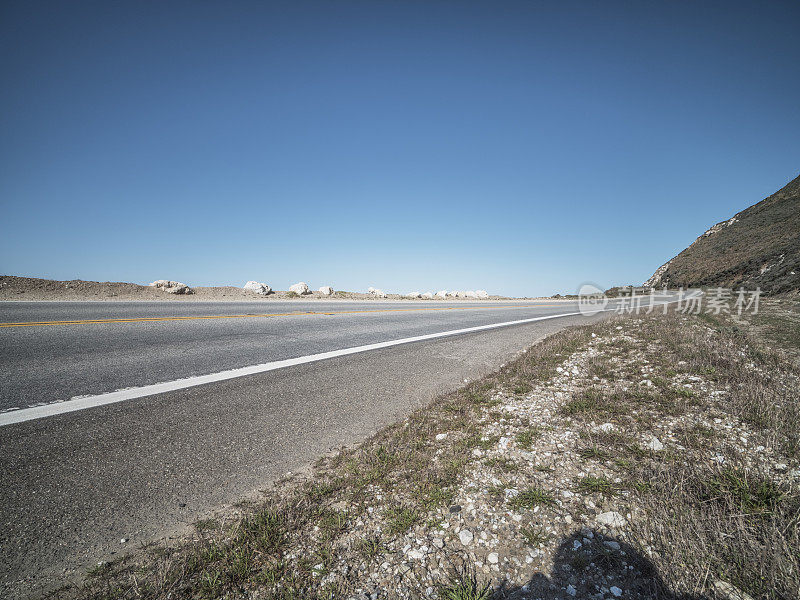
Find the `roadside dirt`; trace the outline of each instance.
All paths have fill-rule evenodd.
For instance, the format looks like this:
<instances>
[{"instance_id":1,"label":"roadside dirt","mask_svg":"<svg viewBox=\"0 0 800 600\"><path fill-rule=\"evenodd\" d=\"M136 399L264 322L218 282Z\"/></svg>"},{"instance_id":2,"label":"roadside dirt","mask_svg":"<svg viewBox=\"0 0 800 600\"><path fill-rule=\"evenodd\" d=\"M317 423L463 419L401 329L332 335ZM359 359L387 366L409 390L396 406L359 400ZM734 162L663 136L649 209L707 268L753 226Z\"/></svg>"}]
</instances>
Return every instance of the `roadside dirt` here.
<instances>
[{"instance_id":1,"label":"roadside dirt","mask_svg":"<svg viewBox=\"0 0 800 600\"><path fill-rule=\"evenodd\" d=\"M124 282L101 282L78 280L62 281L5 275L0 275L0 301L176 301L183 302L234 301L270 301L294 299L300 301L311 299L316 300L382 300L366 293L337 291L331 296L325 296L316 291L304 296L298 296L287 291L274 291L266 297L234 286L205 287L191 287L193 294L185 295L171 294L150 286ZM388 294L386 300L399 300L416 301L397 294ZM462 298L447 298L446 301L477 301L473 299ZM498 296L490 296L495 300L508 298Z\"/></svg>"}]
</instances>

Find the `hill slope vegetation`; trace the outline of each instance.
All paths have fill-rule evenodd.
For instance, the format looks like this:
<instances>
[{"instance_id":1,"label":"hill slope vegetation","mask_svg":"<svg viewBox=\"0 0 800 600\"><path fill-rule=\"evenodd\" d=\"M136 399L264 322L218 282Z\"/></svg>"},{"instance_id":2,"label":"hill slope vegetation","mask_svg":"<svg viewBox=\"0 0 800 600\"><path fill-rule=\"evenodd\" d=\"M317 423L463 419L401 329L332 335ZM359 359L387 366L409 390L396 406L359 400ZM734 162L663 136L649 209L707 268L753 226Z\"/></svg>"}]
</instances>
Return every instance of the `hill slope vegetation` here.
<instances>
[{"instance_id":1,"label":"hill slope vegetation","mask_svg":"<svg viewBox=\"0 0 800 600\"><path fill-rule=\"evenodd\" d=\"M760 202L713 226L682 252L658 269L645 284L646 286L693 287L707 286L754 289L759 286L764 292L775 293L791 292L800 289L800 175L780 190Z\"/></svg>"}]
</instances>

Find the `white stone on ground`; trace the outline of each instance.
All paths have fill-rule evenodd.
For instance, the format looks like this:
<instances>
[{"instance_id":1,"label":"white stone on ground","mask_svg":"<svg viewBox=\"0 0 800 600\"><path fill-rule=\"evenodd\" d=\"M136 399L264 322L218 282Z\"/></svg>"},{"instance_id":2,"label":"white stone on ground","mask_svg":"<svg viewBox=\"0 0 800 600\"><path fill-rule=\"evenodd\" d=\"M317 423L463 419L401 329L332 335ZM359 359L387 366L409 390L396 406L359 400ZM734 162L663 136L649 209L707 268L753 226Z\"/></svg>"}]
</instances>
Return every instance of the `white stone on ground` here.
<instances>
[{"instance_id":1,"label":"white stone on ground","mask_svg":"<svg viewBox=\"0 0 800 600\"><path fill-rule=\"evenodd\" d=\"M468 298L477 298L476 292L471 290L467 291L463 294Z\"/></svg>"},{"instance_id":2,"label":"white stone on ground","mask_svg":"<svg viewBox=\"0 0 800 600\"><path fill-rule=\"evenodd\" d=\"M422 294L421 297L427 299L433 299L434 295L432 292L426 292Z\"/></svg>"},{"instance_id":3,"label":"white stone on ground","mask_svg":"<svg viewBox=\"0 0 800 600\"><path fill-rule=\"evenodd\" d=\"M289 287L289 291L293 292L299 295L305 295L310 293L309 286L303 282L299 282Z\"/></svg>"},{"instance_id":4,"label":"white stone on ground","mask_svg":"<svg viewBox=\"0 0 800 600\"><path fill-rule=\"evenodd\" d=\"M149 284L151 287L155 287L168 293L181 295L182 294L191 294L192 292L191 288L186 284L180 282L168 280L157 280Z\"/></svg>"},{"instance_id":5,"label":"white stone on ground","mask_svg":"<svg viewBox=\"0 0 800 600\"><path fill-rule=\"evenodd\" d=\"M484 290L477 290L475 293L477 298L481 299L485 299L489 297L489 294Z\"/></svg>"},{"instance_id":6,"label":"white stone on ground","mask_svg":"<svg viewBox=\"0 0 800 600\"><path fill-rule=\"evenodd\" d=\"M466 546L472 543L474 537L471 531L467 529L462 529L459 533L459 539L462 544Z\"/></svg>"},{"instance_id":7,"label":"white stone on ground","mask_svg":"<svg viewBox=\"0 0 800 600\"><path fill-rule=\"evenodd\" d=\"M262 295L268 295L272 291L270 286L264 283L253 281L248 281L243 287L244 290L251 291L257 294Z\"/></svg>"},{"instance_id":8,"label":"white stone on ground","mask_svg":"<svg viewBox=\"0 0 800 600\"><path fill-rule=\"evenodd\" d=\"M658 451L663 450L664 446L657 437L651 436L650 440L646 443L646 448L654 451Z\"/></svg>"},{"instance_id":9,"label":"white stone on ground","mask_svg":"<svg viewBox=\"0 0 800 600\"><path fill-rule=\"evenodd\" d=\"M413 298L420 298L421 296L420 292L416 291L414 291L407 294L406 293L406 297Z\"/></svg>"},{"instance_id":10,"label":"white stone on ground","mask_svg":"<svg viewBox=\"0 0 800 600\"><path fill-rule=\"evenodd\" d=\"M328 296L332 295L334 293L334 289L330 286L323 286L319 288L318 292L323 295Z\"/></svg>"},{"instance_id":11,"label":"white stone on ground","mask_svg":"<svg viewBox=\"0 0 800 600\"><path fill-rule=\"evenodd\" d=\"M446 298L448 294L449 293L445 290L441 290L436 293L436 295L437 297L442 298Z\"/></svg>"},{"instance_id":12,"label":"white stone on ground","mask_svg":"<svg viewBox=\"0 0 800 600\"><path fill-rule=\"evenodd\" d=\"M626 521L620 513L614 511L610 511L601 514L596 517L596 521L601 524L611 527L621 527L625 525Z\"/></svg>"}]
</instances>

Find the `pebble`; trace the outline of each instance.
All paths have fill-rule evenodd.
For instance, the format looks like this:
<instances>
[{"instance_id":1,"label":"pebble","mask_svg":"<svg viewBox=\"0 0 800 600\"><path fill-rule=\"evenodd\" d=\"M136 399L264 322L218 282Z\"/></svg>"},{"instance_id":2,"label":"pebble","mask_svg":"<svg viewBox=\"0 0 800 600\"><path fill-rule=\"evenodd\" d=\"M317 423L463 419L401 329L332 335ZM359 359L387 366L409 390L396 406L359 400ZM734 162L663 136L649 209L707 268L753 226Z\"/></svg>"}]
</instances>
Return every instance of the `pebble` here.
<instances>
[{"instance_id":1,"label":"pebble","mask_svg":"<svg viewBox=\"0 0 800 600\"><path fill-rule=\"evenodd\" d=\"M664 446L658 438L654 436L652 436L646 445L646 448L655 451L659 451L663 450Z\"/></svg>"},{"instance_id":2,"label":"pebble","mask_svg":"<svg viewBox=\"0 0 800 600\"><path fill-rule=\"evenodd\" d=\"M467 529L462 529L459 533L459 539L462 544L466 546L472 543L474 537L472 532Z\"/></svg>"},{"instance_id":3,"label":"pebble","mask_svg":"<svg viewBox=\"0 0 800 600\"><path fill-rule=\"evenodd\" d=\"M599 524L604 525L611 527L620 527L624 526L626 522L624 517L619 513L614 511L610 511L601 514L596 517L596 520Z\"/></svg>"}]
</instances>

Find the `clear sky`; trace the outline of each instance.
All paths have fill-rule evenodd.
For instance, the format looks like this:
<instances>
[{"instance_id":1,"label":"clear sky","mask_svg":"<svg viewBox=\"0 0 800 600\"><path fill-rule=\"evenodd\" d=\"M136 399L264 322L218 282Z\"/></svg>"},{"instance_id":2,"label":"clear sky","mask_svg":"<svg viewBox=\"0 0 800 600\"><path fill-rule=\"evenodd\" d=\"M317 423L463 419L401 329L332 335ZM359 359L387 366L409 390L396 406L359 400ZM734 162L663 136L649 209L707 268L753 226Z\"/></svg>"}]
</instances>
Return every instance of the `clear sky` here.
<instances>
[{"instance_id":1,"label":"clear sky","mask_svg":"<svg viewBox=\"0 0 800 600\"><path fill-rule=\"evenodd\" d=\"M0 273L53 278L146 282L164 277L196 285L242 285L251 278L282 289L299 280L353 291L372 285L389 290L485 289L493 293L532 295L573 292L586 280L605 286L642 281L708 227L776 191L800 171L800 2L537 2L335 1L317 2L9 2L0 4Z\"/></svg>"}]
</instances>

